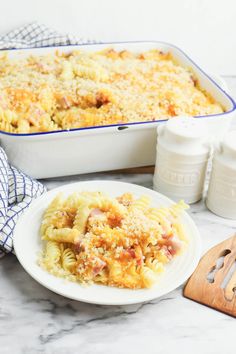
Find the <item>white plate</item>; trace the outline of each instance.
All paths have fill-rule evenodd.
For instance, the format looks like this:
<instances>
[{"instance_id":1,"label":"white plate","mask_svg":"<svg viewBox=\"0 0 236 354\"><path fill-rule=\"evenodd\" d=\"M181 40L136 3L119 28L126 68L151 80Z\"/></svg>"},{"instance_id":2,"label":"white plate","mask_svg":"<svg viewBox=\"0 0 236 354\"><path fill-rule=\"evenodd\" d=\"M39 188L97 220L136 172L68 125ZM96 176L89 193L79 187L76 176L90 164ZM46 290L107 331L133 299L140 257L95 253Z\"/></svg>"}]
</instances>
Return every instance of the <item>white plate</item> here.
<instances>
[{"instance_id":1,"label":"white plate","mask_svg":"<svg viewBox=\"0 0 236 354\"><path fill-rule=\"evenodd\" d=\"M201 241L199 233L194 223L188 214L184 212L182 217L182 221L186 228L188 241L189 241L186 251L181 255L175 258L168 266L156 285L150 289L131 290L127 289L121 289L99 285L92 285L87 287L83 287L79 284L56 277L48 273L37 265L37 257L42 248L42 244L39 234L39 229L42 215L46 207L59 192L63 192L68 195L75 191L81 191L85 190L105 192L114 197L125 192L131 192L137 197L145 194L151 197L153 206L167 206L174 202L164 196L154 191L137 185L114 181L89 181L85 182L80 182L63 186L48 192L33 202L29 208L18 221L14 235L14 246L17 257L24 269L38 282L47 288L59 294L69 298L85 302L106 305L121 305L138 303L151 300L159 297L175 289L187 280L196 267L200 257L201 249Z\"/></svg>"}]
</instances>

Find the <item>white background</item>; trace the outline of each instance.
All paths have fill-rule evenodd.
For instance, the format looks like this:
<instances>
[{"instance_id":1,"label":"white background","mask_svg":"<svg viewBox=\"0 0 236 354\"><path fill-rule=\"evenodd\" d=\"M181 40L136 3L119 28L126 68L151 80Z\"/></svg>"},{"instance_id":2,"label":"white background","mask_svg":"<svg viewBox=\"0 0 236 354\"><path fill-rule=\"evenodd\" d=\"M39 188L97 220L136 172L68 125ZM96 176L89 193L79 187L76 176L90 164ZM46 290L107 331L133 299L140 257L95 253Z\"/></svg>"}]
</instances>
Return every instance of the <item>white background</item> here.
<instances>
[{"instance_id":1,"label":"white background","mask_svg":"<svg viewBox=\"0 0 236 354\"><path fill-rule=\"evenodd\" d=\"M202 67L209 71L225 75L236 75L236 0L122 0L0 0L0 34L20 25L36 20L62 31L74 33L80 36L108 41L135 40L149 39L166 41L178 45L194 58Z\"/></svg>"}]
</instances>

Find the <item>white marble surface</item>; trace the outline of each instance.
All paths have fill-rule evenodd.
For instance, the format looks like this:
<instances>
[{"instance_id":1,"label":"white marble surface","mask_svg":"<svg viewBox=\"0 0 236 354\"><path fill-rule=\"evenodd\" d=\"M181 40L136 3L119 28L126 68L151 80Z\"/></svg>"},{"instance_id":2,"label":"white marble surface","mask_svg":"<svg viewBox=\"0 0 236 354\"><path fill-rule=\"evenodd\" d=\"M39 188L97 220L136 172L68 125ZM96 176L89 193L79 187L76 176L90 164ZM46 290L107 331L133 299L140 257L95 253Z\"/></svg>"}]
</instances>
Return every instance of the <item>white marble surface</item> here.
<instances>
[{"instance_id":1,"label":"white marble surface","mask_svg":"<svg viewBox=\"0 0 236 354\"><path fill-rule=\"evenodd\" d=\"M235 344L236 322L233 318L186 299L182 295L182 287L159 299L143 304L128 306L118 306L110 307L85 304L67 299L53 293L35 282L22 268L13 255L9 255L0 260L0 354L9 354L53 353L62 354L78 353L85 354L95 353L112 354L126 353L131 354L156 353L167 354L177 352L186 353L217 354L223 353L228 354L235 353ZM216 216L209 212L203 202L193 205L190 212L202 235L203 251L233 234L236 229L236 221L228 220ZM64 183L90 179L114 179L139 184L146 187L152 187L152 174L133 174L125 175L114 173L99 174L95 174L55 179L46 182L48 190ZM229 86L236 96L236 78L228 76L227 81Z\"/></svg>"}]
</instances>

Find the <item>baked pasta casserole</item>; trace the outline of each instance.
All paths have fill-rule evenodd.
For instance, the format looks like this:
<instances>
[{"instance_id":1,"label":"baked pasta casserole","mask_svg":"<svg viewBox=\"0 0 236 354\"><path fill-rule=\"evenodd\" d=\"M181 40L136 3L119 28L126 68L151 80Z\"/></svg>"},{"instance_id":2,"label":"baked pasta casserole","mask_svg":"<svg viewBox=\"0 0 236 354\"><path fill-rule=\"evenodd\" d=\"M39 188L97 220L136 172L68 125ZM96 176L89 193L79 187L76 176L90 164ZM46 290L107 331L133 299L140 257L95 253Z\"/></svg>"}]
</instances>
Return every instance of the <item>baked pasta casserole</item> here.
<instances>
[{"instance_id":1,"label":"baked pasta casserole","mask_svg":"<svg viewBox=\"0 0 236 354\"><path fill-rule=\"evenodd\" d=\"M28 56L16 59L10 58L6 54L0 55L0 130L13 133L30 133L72 129L85 127L160 120L180 115L198 116L215 114L223 112L221 105L214 101L212 97L201 89L192 71L179 65L169 53L165 53L155 49L141 53L133 53L129 51L116 51L112 49L107 49L100 52L73 51L66 54L58 51L53 54L38 56Z\"/></svg>"},{"instance_id":2,"label":"baked pasta casserole","mask_svg":"<svg viewBox=\"0 0 236 354\"><path fill-rule=\"evenodd\" d=\"M99 283L105 285L129 289L150 288L158 279L158 275L163 271L166 264L170 262L183 250L187 243L184 228L180 220L181 212L188 207L183 201L168 207L154 208L150 203L150 198L146 195L136 199L132 194L126 193L116 198L112 198L100 192L79 192L65 198L60 194L55 198L44 212L40 232L45 244L42 254L39 259L39 264L46 270L54 275L85 284Z\"/></svg>"}]
</instances>

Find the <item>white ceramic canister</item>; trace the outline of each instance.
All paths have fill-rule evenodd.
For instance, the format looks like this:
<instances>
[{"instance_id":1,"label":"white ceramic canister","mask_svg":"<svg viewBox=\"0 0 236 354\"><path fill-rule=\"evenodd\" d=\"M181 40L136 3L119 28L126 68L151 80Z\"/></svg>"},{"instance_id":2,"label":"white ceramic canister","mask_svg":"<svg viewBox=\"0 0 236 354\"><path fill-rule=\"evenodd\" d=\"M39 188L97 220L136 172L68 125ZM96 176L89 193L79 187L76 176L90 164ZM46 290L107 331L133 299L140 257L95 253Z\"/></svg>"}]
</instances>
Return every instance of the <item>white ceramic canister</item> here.
<instances>
[{"instance_id":1,"label":"white ceramic canister","mask_svg":"<svg viewBox=\"0 0 236 354\"><path fill-rule=\"evenodd\" d=\"M164 125L158 127L157 149L156 162L153 184L155 190L177 201L183 199L189 204L196 202L202 198L206 171L210 150L210 144L207 143L208 135L207 124L201 119L190 117L176 117L171 119Z\"/></svg>"},{"instance_id":2,"label":"white ceramic canister","mask_svg":"<svg viewBox=\"0 0 236 354\"><path fill-rule=\"evenodd\" d=\"M224 139L217 149L215 150L212 165L212 170L211 174L206 202L207 207L213 212L218 215L223 217L232 219L236 219L236 130L230 132L226 135Z\"/></svg>"}]
</instances>

